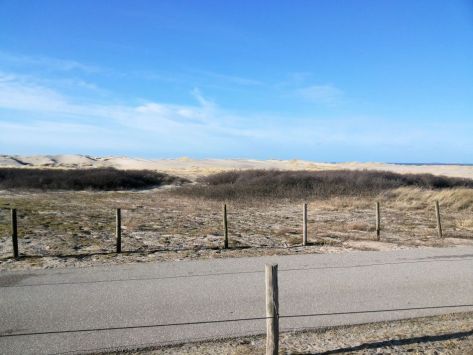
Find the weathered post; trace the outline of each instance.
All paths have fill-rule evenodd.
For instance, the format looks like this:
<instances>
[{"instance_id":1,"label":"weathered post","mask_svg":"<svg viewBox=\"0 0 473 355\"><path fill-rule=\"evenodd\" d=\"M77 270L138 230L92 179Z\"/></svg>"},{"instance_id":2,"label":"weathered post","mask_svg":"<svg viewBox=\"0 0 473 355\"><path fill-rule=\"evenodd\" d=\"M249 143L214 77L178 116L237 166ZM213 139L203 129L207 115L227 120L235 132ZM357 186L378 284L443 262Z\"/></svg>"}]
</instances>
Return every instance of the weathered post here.
<instances>
[{"instance_id":1,"label":"weathered post","mask_svg":"<svg viewBox=\"0 0 473 355\"><path fill-rule=\"evenodd\" d=\"M116 210L116 251L117 253L121 253L121 210L122 209L118 208Z\"/></svg>"},{"instance_id":2,"label":"weathered post","mask_svg":"<svg viewBox=\"0 0 473 355\"><path fill-rule=\"evenodd\" d=\"M441 222L440 209L439 202L437 201L435 201L435 208L436 214L437 226L438 234L439 238L443 238L443 235Z\"/></svg>"},{"instance_id":3,"label":"weathered post","mask_svg":"<svg viewBox=\"0 0 473 355\"><path fill-rule=\"evenodd\" d=\"M223 207L223 219L224 237L224 249L228 249L228 230L227 215L227 211L226 204L224 204Z\"/></svg>"},{"instance_id":4,"label":"weathered post","mask_svg":"<svg viewBox=\"0 0 473 355\"><path fill-rule=\"evenodd\" d=\"M13 254L14 258L19 258L18 241L17 222L17 213L16 209L11 209L11 228L12 236Z\"/></svg>"},{"instance_id":5,"label":"weathered post","mask_svg":"<svg viewBox=\"0 0 473 355\"><path fill-rule=\"evenodd\" d=\"M277 274L278 266L277 264L265 264L266 304L266 327L267 331L266 346L266 355L277 355L279 348L279 313L278 290L278 278Z\"/></svg>"},{"instance_id":6,"label":"weathered post","mask_svg":"<svg viewBox=\"0 0 473 355\"><path fill-rule=\"evenodd\" d=\"M376 209L376 234L377 240L380 240L380 231L381 227L380 222L380 203L378 202L376 202L375 211Z\"/></svg>"},{"instance_id":7,"label":"weathered post","mask_svg":"<svg viewBox=\"0 0 473 355\"><path fill-rule=\"evenodd\" d=\"M307 208L307 203L304 203L303 206L303 239L302 243L304 247L305 246L307 245Z\"/></svg>"}]
</instances>

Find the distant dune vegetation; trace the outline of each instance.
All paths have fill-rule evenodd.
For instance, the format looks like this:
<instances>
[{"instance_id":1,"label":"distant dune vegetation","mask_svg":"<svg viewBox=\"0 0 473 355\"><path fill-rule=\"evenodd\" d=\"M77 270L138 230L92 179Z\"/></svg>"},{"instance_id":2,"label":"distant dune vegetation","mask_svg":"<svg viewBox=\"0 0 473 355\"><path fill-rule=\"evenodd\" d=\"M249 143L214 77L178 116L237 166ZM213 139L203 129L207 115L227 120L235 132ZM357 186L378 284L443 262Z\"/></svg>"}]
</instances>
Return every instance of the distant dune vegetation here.
<instances>
[{"instance_id":1,"label":"distant dune vegetation","mask_svg":"<svg viewBox=\"0 0 473 355\"><path fill-rule=\"evenodd\" d=\"M30 189L53 190L122 190L145 189L159 187L165 185L178 185L188 181L185 179L173 176L148 170L118 170L111 168L79 169L73 169L69 170L61 169L36 169L0 168L0 189Z\"/></svg>"},{"instance_id":2,"label":"distant dune vegetation","mask_svg":"<svg viewBox=\"0 0 473 355\"><path fill-rule=\"evenodd\" d=\"M119 170L112 168L72 169L0 168L0 189L29 189L52 190L90 190L103 191L148 189L168 185L184 185L173 192L182 196L205 198L219 200L241 200L274 198L281 199L304 199L312 197L325 198L340 196L373 196L385 191L403 187L411 187L432 190L458 188L473 188L473 180L425 174L403 174L381 171L330 170L324 171L292 171L259 169L255 170L236 170L209 175L199 178L196 184L186 184L187 179L149 170Z\"/></svg>"},{"instance_id":3,"label":"distant dune vegetation","mask_svg":"<svg viewBox=\"0 0 473 355\"><path fill-rule=\"evenodd\" d=\"M230 171L207 176L199 179L200 184L185 186L177 190L176 193L197 197L221 200L274 198L302 199L312 197L325 198L340 196L373 196L384 191L404 187L413 187L427 189L473 188L473 179L454 178L427 174L399 174L390 172L374 171L356 171L346 170L324 171L315 172L310 171L248 170L246 171Z\"/></svg>"}]
</instances>

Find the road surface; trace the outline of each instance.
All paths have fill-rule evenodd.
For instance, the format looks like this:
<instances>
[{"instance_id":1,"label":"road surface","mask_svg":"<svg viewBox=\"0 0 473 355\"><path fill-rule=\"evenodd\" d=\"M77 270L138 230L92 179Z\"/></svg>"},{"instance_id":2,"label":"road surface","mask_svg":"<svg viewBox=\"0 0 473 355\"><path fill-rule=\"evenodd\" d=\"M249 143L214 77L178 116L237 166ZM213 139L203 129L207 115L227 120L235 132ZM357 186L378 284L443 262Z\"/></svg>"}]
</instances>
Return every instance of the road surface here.
<instances>
[{"instance_id":1,"label":"road surface","mask_svg":"<svg viewBox=\"0 0 473 355\"><path fill-rule=\"evenodd\" d=\"M183 342L200 339L264 333L265 319L214 323L182 324L189 323L265 317L264 263L279 263L279 273L281 329L288 329L359 323L473 310L473 247L459 247L444 249L417 249L386 252L359 252L340 254L302 255L171 262L14 272L0 272L0 354L32 354L85 353L101 349L132 348L153 344ZM464 307L415 309L420 308L458 305ZM284 317L290 315L310 315L302 317ZM355 313L364 311L381 311L369 313Z\"/></svg>"}]
</instances>

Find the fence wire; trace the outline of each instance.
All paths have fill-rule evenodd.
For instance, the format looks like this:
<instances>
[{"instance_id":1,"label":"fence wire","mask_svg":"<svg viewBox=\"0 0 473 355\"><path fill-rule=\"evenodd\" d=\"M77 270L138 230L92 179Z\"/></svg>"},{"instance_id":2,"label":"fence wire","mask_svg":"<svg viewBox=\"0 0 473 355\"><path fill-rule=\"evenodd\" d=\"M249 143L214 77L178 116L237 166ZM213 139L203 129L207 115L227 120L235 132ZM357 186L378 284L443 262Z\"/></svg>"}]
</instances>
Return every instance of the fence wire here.
<instances>
[{"instance_id":1,"label":"fence wire","mask_svg":"<svg viewBox=\"0 0 473 355\"><path fill-rule=\"evenodd\" d=\"M453 305L433 306L415 307L390 309L368 310L357 311L339 312L314 313L310 314L284 315L280 315L276 317L254 317L217 320L212 320L188 322L153 324L147 325L126 326L108 327L80 329L34 332L29 332L6 334L0 334L0 338L27 336L76 333L85 332L111 331L120 330L154 328L196 325L211 324L237 322L265 320L275 318L283 319L288 318L318 317L327 316L360 314L381 313L406 311L421 310L444 309L448 309L473 307L473 304L464 304L460 305Z\"/></svg>"}]
</instances>

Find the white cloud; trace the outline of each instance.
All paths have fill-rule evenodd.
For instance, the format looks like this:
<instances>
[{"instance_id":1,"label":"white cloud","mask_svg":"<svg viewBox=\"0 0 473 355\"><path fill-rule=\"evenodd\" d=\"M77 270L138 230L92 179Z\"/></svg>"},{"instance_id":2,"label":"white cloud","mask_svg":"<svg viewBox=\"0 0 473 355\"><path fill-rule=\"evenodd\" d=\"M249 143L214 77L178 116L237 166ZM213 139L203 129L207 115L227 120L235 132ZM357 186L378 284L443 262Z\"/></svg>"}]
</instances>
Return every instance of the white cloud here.
<instances>
[{"instance_id":1,"label":"white cloud","mask_svg":"<svg viewBox=\"0 0 473 355\"><path fill-rule=\"evenodd\" d=\"M343 96L343 91L332 85L329 84L325 85L314 85L306 87L296 90L296 94L301 97L309 101L317 103L328 104L334 104L340 101Z\"/></svg>"},{"instance_id":2,"label":"white cloud","mask_svg":"<svg viewBox=\"0 0 473 355\"><path fill-rule=\"evenodd\" d=\"M110 151L128 154L139 152L146 155L155 154L170 156L177 154L220 156L240 154L255 157L270 152L276 154L319 154L330 157L329 151L343 150L343 154L353 154L353 147L371 152L374 147L396 147L395 150L431 140L441 128L432 126L414 126L410 123L362 117L327 119L316 117L279 116L273 113L251 113L243 114L222 108L203 94L198 87L188 94L195 98L195 104L173 104L153 101L126 103L96 103L84 102L23 76L0 72L0 141L3 149L14 149L33 152L42 147L59 152L74 150L78 153L99 150L105 154ZM342 95L341 91L331 85L307 87L303 94L318 102L331 103ZM452 131L456 134L466 130L460 127ZM467 142L469 138L462 138L461 142Z\"/></svg>"},{"instance_id":3,"label":"white cloud","mask_svg":"<svg viewBox=\"0 0 473 355\"><path fill-rule=\"evenodd\" d=\"M198 137L204 140L214 136L227 137L238 140L240 138L276 142L298 141L299 143L312 145L316 142L341 142L351 136L350 140L362 142L371 137L371 132L362 132L354 135L352 128L357 126L357 120L346 120L330 121L312 118L291 118L291 124L285 123L288 117L279 117L269 114L251 114L243 115L223 109L207 98L196 88L190 93L198 102L194 105L183 105L154 102L145 102L134 105L126 104L96 104L75 102L75 100L47 87L36 85L14 75L0 73L0 109L6 109L47 117L55 117L60 122L66 122L70 125L63 126L63 130L73 129L73 124L85 124L106 127L111 125L118 129L125 129L144 132L141 134L157 134L163 137L168 136L180 137L184 139L194 139ZM311 87L311 97L321 100L330 100L338 92L335 88L319 87ZM38 120L32 119L33 126L37 128ZM5 120L0 113L0 122Z\"/></svg>"},{"instance_id":4,"label":"white cloud","mask_svg":"<svg viewBox=\"0 0 473 355\"><path fill-rule=\"evenodd\" d=\"M159 132L163 134L197 133L236 135L245 135L245 129L239 129L226 124L231 120L229 113L219 108L216 104L204 97L198 89L194 89L190 94L195 97L197 103L193 105L182 105L154 102L146 102L134 105L126 104L100 104L84 102L79 102L50 88L27 81L24 77L20 77L10 74L0 73L0 109L4 109L38 115L58 117L64 121L96 122L97 125L112 124L150 132ZM0 114L0 121L4 120Z\"/></svg>"},{"instance_id":5,"label":"white cloud","mask_svg":"<svg viewBox=\"0 0 473 355\"><path fill-rule=\"evenodd\" d=\"M33 83L25 83L23 78L11 74L1 73L0 71L0 107L3 108L17 110L40 111L61 112L67 111L67 102L60 94L55 91L45 87L39 86Z\"/></svg>"}]
</instances>

